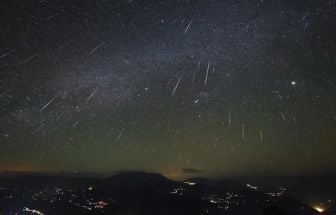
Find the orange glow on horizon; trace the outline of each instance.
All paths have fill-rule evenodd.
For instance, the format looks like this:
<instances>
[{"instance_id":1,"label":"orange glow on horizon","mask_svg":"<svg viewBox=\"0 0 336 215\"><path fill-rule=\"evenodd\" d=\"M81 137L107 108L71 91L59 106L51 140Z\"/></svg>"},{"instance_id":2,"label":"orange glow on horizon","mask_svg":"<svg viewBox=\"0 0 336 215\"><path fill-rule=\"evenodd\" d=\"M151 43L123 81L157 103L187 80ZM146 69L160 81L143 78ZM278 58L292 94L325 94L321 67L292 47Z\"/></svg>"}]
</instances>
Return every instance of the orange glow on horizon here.
<instances>
[{"instance_id":1,"label":"orange glow on horizon","mask_svg":"<svg viewBox=\"0 0 336 215\"><path fill-rule=\"evenodd\" d=\"M181 171L182 170L171 169L169 169L167 170L159 172L166 177L172 180L180 180L184 179L184 177Z\"/></svg>"},{"instance_id":2,"label":"orange glow on horizon","mask_svg":"<svg viewBox=\"0 0 336 215\"><path fill-rule=\"evenodd\" d=\"M36 165L32 164L0 164L0 172L47 172L47 170L46 169Z\"/></svg>"}]
</instances>

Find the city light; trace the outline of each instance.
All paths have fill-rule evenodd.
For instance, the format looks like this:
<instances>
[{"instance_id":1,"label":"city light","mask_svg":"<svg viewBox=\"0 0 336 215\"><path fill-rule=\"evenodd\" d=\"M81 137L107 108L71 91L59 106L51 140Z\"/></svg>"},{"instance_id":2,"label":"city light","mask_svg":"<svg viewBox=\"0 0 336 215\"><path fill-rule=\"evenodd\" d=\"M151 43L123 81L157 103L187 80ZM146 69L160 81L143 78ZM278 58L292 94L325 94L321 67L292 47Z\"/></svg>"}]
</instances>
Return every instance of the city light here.
<instances>
[{"instance_id":1,"label":"city light","mask_svg":"<svg viewBox=\"0 0 336 215\"><path fill-rule=\"evenodd\" d=\"M320 213L324 212L325 210L325 209L319 206L315 206L314 209Z\"/></svg>"}]
</instances>

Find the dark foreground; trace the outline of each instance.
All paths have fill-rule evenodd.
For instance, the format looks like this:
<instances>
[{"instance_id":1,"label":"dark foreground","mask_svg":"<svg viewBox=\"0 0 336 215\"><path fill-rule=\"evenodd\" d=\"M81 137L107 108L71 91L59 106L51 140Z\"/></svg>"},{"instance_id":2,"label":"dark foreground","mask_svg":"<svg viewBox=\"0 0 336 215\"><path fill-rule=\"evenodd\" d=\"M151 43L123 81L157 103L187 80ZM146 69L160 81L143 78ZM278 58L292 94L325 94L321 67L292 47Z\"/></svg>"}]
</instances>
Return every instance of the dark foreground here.
<instances>
[{"instance_id":1,"label":"dark foreground","mask_svg":"<svg viewBox=\"0 0 336 215\"><path fill-rule=\"evenodd\" d=\"M279 214L312 215L321 214L311 207L292 197L288 188L280 187L271 192L265 193L252 184L239 185L238 183L220 181L220 184L211 180L194 179L183 182L172 181L158 174L136 173L122 173L108 178L45 176L38 175L24 176L3 176L0 180L0 214L35 214L39 215L46 214L104 214L133 215L170 214L174 215L221 214L244 215L264 214L275 215ZM331 208L325 212L323 214L335 214Z\"/></svg>"}]
</instances>

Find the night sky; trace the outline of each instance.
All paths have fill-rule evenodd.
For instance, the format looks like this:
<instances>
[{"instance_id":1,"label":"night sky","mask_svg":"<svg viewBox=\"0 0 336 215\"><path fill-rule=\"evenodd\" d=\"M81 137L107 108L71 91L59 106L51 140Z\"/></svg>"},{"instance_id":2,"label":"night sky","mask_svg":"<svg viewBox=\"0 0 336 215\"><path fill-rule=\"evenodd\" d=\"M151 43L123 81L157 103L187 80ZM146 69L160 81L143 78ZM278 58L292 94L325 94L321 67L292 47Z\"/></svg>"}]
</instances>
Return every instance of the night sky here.
<instances>
[{"instance_id":1,"label":"night sky","mask_svg":"<svg viewBox=\"0 0 336 215\"><path fill-rule=\"evenodd\" d=\"M123 170L143 170L171 174L195 173L204 174L244 174L265 173L288 174L308 174L336 170L336 19L336 1L304 0L300 1L236 0L96 0L54 0L8 0L0 3L0 171L75 172L105 173Z\"/></svg>"}]
</instances>

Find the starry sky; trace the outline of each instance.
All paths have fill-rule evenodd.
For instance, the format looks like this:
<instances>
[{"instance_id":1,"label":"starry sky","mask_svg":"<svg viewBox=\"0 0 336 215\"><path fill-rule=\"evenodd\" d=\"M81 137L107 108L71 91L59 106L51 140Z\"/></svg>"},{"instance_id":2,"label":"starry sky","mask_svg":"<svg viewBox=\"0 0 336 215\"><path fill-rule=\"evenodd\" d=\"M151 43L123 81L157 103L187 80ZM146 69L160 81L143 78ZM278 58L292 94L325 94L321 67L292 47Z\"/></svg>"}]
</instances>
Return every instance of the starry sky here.
<instances>
[{"instance_id":1,"label":"starry sky","mask_svg":"<svg viewBox=\"0 0 336 215\"><path fill-rule=\"evenodd\" d=\"M143 170L171 174L251 174L255 173L300 174L335 171L336 155L336 33L336 0L300 0L296 1L244 0L96 0L54 0L4 0L0 10L0 148L0 171L77 172L102 173L125 170Z\"/></svg>"}]
</instances>

